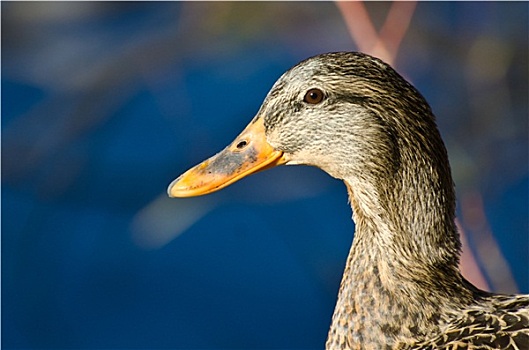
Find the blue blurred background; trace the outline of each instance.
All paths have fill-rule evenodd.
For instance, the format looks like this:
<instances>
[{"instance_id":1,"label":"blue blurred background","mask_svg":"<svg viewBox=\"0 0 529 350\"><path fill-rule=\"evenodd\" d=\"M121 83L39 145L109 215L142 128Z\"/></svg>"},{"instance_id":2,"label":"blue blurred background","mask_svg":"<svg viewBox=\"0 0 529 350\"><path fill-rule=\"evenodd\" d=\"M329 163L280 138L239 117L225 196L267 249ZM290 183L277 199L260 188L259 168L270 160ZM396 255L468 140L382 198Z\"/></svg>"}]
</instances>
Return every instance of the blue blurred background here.
<instances>
[{"instance_id":1,"label":"blue blurred background","mask_svg":"<svg viewBox=\"0 0 529 350\"><path fill-rule=\"evenodd\" d=\"M2 345L3 349L245 348L323 348L354 227L344 184L311 167L284 167L257 174L209 196L187 199L168 199L165 193L168 184L184 170L222 149L249 123L272 84L284 71L306 57L323 52L357 49L338 8L332 2L207 2L2 2ZM528 7L526 3L419 2L394 65L419 88L433 107L450 154L459 200L458 215L467 240L491 291L529 293L528 272ZM366 3L375 27L382 25L390 3Z\"/></svg>"}]
</instances>

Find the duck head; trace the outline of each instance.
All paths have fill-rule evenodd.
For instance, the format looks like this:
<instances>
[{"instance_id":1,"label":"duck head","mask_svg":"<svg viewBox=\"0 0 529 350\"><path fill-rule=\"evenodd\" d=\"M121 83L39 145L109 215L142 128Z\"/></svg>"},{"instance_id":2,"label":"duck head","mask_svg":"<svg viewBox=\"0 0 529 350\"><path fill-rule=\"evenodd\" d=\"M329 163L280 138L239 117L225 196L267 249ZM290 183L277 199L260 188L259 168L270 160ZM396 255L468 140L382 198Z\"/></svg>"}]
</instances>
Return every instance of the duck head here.
<instances>
[{"instance_id":1,"label":"duck head","mask_svg":"<svg viewBox=\"0 0 529 350\"><path fill-rule=\"evenodd\" d=\"M301 164L317 166L332 176L345 181L349 189L356 187L376 194L374 199L394 190L396 181L403 177L402 169L422 166L428 173L424 175L436 182L446 182L443 186L447 188L451 186L446 153L429 106L417 91L387 64L369 55L350 52L339 52L316 56L301 62L282 75L271 89L254 119L234 141L221 152L189 170L172 182L167 190L170 197L196 196L216 191L250 174L282 164L290 165Z\"/></svg>"}]
</instances>

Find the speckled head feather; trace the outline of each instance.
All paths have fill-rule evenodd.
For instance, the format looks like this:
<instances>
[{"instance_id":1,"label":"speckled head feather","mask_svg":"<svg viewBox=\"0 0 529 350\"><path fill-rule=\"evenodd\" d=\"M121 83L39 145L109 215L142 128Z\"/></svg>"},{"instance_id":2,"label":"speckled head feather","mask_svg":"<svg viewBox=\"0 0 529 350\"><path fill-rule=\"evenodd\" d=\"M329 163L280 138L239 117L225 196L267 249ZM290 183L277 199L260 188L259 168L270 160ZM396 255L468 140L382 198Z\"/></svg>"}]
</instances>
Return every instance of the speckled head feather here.
<instances>
[{"instance_id":1,"label":"speckled head feather","mask_svg":"<svg viewBox=\"0 0 529 350\"><path fill-rule=\"evenodd\" d=\"M403 155L401 151L411 148L425 157L433 157L433 165L445 167L438 172L449 175L447 155L436 127L434 117L427 103L418 91L389 66L381 61L365 54L345 52L320 55L303 61L284 74L271 89L258 115L263 117L269 141L275 147L293 155L297 163L315 163L314 158L318 158L315 165L341 180L364 164L373 173L378 172L376 182L382 177L390 179L401 165ZM312 88L320 89L324 95L322 102L315 105L304 102L304 95ZM452 185L450 180L445 185L451 191ZM302 153L310 153L305 158ZM363 158L355 162L355 157Z\"/></svg>"},{"instance_id":2,"label":"speckled head feather","mask_svg":"<svg viewBox=\"0 0 529 350\"><path fill-rule=\"evenodd\" d=\"M327 349L529 349L529 296L497 295L478 290L462 277L458 269L460 242L455 223L455 194L447 154L430 107L417 90L388 65L377 59L361 53L340 52L320 55L307 59L287 71L272 88L250 126L225 150L181 176L168 188L171 195L205 193L216 190L255 171L280 164L305 164L317 166L334 177L343 180L348 190L356 228L354 240L348 257L326 345ZM225 164L227 181L223 184L213 177L215 164ZM252 168L245 170L237 166L237 159L250 161ZM265 156L258 159L256 149L262 149Z\"/></svg>"}]
</instances>

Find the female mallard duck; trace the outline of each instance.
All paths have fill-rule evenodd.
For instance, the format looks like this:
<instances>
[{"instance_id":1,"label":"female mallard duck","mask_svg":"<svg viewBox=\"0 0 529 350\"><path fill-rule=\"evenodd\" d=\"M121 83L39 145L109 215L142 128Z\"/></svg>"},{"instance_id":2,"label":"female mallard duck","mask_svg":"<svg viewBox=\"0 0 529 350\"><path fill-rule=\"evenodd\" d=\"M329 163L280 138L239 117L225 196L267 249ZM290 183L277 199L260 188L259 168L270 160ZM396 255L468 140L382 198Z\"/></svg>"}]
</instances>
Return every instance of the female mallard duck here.
<instances>
[{"instance_id":1,"label":"female mallard duck","mask_svg":"<svg viewBox=\"0 0 529 350\"><path fill-rule=\"evenodd\" d=\"M317 166L335 178L343 180L347 188L356 226L355 237L348 257L326 346L330 349L529 349L529 295L498 295L479 290L461 276L458 265L461 244L455 223L455 194L446 150L437 128L431 109L420 93L389 66L381 61L365 54L343 52L324 54L305 60L288 71L275 83L254 119L232 144L216 155L184 173L169 186L168 193L171 197L197 196L218 190L254 172L282 164L304 164Z\"/></svg>"}]
</instances>

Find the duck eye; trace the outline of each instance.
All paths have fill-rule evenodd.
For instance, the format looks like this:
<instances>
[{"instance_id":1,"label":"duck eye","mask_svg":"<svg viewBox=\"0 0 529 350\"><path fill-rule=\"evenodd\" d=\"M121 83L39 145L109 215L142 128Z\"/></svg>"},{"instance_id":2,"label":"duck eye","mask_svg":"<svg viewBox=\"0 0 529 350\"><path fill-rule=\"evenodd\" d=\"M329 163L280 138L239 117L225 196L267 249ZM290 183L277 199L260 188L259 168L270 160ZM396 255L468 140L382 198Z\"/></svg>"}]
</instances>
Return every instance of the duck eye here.
<instances>
[{"instance_id":1,"label":"duck eye","mask_svg":"<svg viewBox=\"0 0 529 350\"><path fill-rule=\"evenodd\" d=\"M308 90L304 97L304 101L310 104L317 104L321 102L324 98L324 94L320 89L314 88L309 90Z\"/></svg>"}]
</instances>

